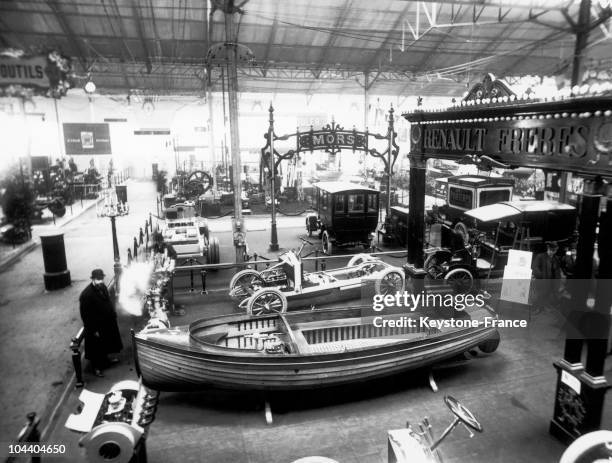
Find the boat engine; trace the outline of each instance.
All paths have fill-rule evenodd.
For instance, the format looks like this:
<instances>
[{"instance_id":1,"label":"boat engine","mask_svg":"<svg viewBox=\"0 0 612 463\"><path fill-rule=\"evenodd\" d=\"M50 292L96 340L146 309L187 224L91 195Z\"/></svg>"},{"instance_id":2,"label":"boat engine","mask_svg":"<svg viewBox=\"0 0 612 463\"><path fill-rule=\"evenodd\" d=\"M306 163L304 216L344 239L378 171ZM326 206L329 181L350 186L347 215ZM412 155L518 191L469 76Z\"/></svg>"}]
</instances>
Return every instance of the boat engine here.
<instances>
[{"instance_id":1,"label":"boat engine","mask_svg":"<svg viewBox=\"0 0 612 463\"><path fill-rule=\"evenodd\" d=\"M153 287L146 291L145 296L145 307L149 317L149 318L143 330L165 328L169 328L170 324L167 313L168 311L168 304L166 299L161 296L162 290L160 287Z\"/></svg>"},{"instance_id":2,"label":"boat engine","mask_svg":"<svg viewBox=\"0 0 612 463\"><path fill-rule=\"evenodd\" d=\"M158 402L159 392L149 390L136 381L126 380L115 384L106 394L98 394L84 389L78 398L83 404L80 414L73 414L68 417L65 426L69 429L85 434L79 441L79 446L84 447L88 461L93 463L113 461L115 463L128 463L135 455L145 451L144 443L148 429L155 417Z\"/></svg>"},{"instance_id":3,"label":"boat engine","mask_svg":"<svg viewBox=\"0 0 612 463\"><path fill-rule=\"evenodd\" d=\"M144 307L149 318L144 328L145 330L149 329L170 328L170 323L168 317L169 306L168 295L168 284L170 283L171 273L174 266L174 262L161 256L163 260L155 259L155 267L152 282L152 286L144 293Z\"/></svg>"}]
</instances>

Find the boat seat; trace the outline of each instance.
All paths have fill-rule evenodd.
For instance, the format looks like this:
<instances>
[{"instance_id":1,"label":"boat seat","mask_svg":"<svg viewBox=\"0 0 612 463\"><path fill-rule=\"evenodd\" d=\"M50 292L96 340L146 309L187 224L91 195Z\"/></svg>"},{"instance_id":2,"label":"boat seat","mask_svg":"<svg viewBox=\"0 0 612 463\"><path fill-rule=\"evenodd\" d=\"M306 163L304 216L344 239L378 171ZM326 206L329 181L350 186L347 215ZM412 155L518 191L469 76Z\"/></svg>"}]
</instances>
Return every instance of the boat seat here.
<instances>
[{"instance_id":1,"label":"boat seat","mask_svg":"<svg viewBox=\"0 0 612 463\"><path fill-rule=\"evenodd\" d=\"M300 352L305 353L325 353L342 352L355 349L369 347L374 347L380 345L386 345L391 343L404 341L406 339L400 338L388 338L378 337L376 338L367 338L320 343L312 344L308 344L305 346L300 346Z\"/></svg>"}]
</instances>

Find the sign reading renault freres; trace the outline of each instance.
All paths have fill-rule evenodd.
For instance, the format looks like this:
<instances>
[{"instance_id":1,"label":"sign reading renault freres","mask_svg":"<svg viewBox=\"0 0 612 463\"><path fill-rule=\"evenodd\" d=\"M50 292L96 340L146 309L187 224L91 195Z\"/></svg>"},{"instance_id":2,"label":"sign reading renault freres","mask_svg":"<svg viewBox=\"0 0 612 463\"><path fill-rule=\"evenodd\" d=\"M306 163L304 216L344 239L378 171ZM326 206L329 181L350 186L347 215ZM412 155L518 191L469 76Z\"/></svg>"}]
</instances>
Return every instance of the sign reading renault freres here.
<instances>
[{"instance_id":1,"label":"sign reading renault freres","mask_svg":"<svg viewBox=\"0 0 612 463\"><path fill-rule=\"evenodd\" d=\"M612 95L604 95L597 97L576 97L561 101L541 102L523 102L519 104L467 106L436 112L414 111L403 116L411 122L411 154L428 158L439 158L460 160L466 156L487 156L498 162L509 165L606 176L612 175Z\"/></svg>"},{"instance_id":2,"label":"sign reading renault freres","mask_svg":"<svg viewBox=\"0 0 612 463\"><path fill-rule=\"evenodd\" d=\"M76 123L64 123L63 126L66 154L69 155L103 155L112 154L111 148L109 126L107 123L92 123L88 124Z\"/></svg>"}]
</instances>

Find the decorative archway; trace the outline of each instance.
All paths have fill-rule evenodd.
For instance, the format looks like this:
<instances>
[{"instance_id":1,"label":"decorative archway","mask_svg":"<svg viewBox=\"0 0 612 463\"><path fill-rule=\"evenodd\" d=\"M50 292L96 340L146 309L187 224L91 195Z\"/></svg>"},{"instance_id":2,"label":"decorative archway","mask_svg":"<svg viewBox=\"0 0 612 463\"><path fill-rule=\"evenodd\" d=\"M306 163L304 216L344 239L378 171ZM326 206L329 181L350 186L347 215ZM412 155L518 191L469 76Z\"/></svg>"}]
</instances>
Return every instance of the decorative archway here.
<instances>
[{"instance_id":1,"label":"decorative archway","mask_svg":"<svg viewBox=\"0 0 612 463\"><path fill-rule=\"evenodd\" d=\"M390 189L390 180L393 173L393 167L399 153L399 147L396 142L397 134L394 129L394 111L392 106L389 111L387 134L370 133L367 129L364 131L346 130L334 121L317 130L312 127L309 131L303 132L297 131L293 133L279 136L274 133L274 108L270 104L269 113L269 127L267 133L263 135L267 143L261 150L262 164L269 168L271 180L271 199L272 217L270 250L278 250L278 244L276 226L276 215L275 192L276 173L279 165L283 160L290 160L301 153L319 150L335 155L343 150L348 150L364 152L383 161L385 168L387 192L386 211L388 215L391 200ZM297 147L284 153L280 153L274 149L274 141L284 141L294 139ZM387 149L381 152L371 145L373 140L387 140Z\"/></svg>"}]
</instances>

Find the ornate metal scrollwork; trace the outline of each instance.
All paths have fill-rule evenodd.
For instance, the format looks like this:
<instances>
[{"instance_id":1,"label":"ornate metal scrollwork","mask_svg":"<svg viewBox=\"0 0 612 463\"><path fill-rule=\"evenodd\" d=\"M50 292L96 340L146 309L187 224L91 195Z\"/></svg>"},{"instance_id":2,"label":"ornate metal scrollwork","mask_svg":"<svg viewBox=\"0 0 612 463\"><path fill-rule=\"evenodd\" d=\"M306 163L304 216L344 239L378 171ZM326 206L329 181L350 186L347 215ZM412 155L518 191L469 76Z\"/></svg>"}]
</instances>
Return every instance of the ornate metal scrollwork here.
<instances>
[{"instance_id":1,"label":"ornate metal scrollwork","mask_svg":"<svg viewBox=\"0 0 612 463\"><path fill-rule=\"evenodd\" d=\"M399 147L396 142L397 134L394 130L393 107L389 113L389 126L386 134L373 134L366 131L362 132L355 129L348 130L334 121L316 130L311 126L311 130L304 132L298 132L277 136L273 130L273 118L271 118L269 131L265 134L266 144L261 151L263 159L269 159L271 141L285 141L295 137L296 143L296 148L281 154L274 150L275 168L279 165L282 160L288 160L302 152L320 150L327 152L334 155L345 149L364 152L381 159L385 165L385 171L390 173L399 153ZM369 146L370 137L376 140L388 140L389 144L388 148L382 152ZM270 107L271 115L274 110ZM269 139L272 133L272 140Z\"/></svg>"},{"instance_id":2,"label":"ornate metal scrollwork","mask_svg":"<svg viewBox=\"0 0 612 463\"><path fill-rule=\"evenodd\" d=\"M493 74L489 73L484 77L483 81L476 84L469 90L467 96L462 100L466 101L490 98L495 98L516 96L515 94L504 81L496 78Z\"/></svg>"}]
</instances>

